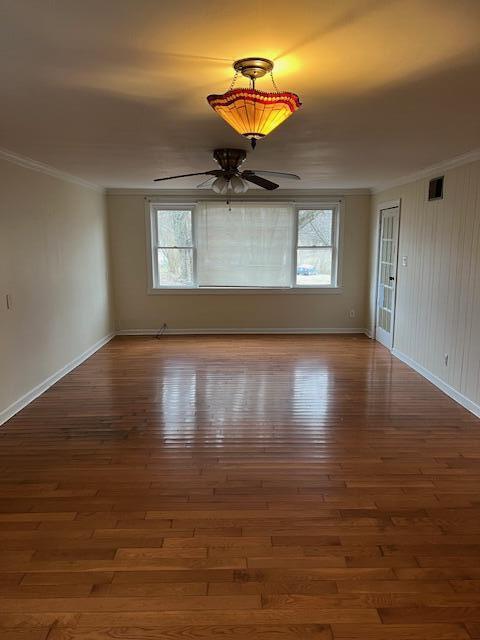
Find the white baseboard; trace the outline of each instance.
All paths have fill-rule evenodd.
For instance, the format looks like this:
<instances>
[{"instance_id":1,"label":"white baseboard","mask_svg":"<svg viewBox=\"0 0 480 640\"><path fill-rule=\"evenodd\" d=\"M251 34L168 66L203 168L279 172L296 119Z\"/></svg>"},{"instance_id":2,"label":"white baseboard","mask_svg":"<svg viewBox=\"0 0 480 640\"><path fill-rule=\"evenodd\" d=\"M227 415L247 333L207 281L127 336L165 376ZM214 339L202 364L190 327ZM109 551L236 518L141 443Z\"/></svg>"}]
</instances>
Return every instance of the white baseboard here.
<instances>
[{"instance_id":1,"label":"white baseboard","mask_svg":"<svg viewBox=\"0 0 480 640\"><path fill-rule=\"evenodd\" d=\"M84 352L29 391L4 410L0 412L0 426L6 422L12 417L44 392L50 387L86 360L95 352L111 340L115 335L115 333L111 333L102 338Z\"/></svg>"},{"instance_id":2,"label":"white baseboard","mask_svg":"<svg viewBox=\"0 0 480 640\"><path fill-rule=\"evenodd\" d=\"M159 333L159 329L133 329L131 330L120 330L115 333L111 333L101 339L84 352L28 392L0 413L0 426L2 425L59 380L81 364L108 342L116 335L155 335ZM210 329L168 329L164 334L173 335L215 335L252 334L364 334L371 338L371 334L368 329L358 328L266 328L245 329L233 328ZM462 406L480 418L480 406L462 394L408 356L394 348L391 353L396 357L416 371Z\"/></svg>"},{"instance_id":3,"label":"white baseboard","mask_svg":"<svg viewBox=\"0 0 480 640\"><path fill-rule=\"evenodd\" d=\"M246 328L194 328L190 329L167 329L162 335L220 335L243 334L365 334L365 328ZM163 332L159 329L132 329L118 330L117 335L143 336L141 335L156 335Z\"/></svg>"},{"instance_id":4,"label":"white baseboard","mask_svg":"<svg viewBox=\"0 0 480 640\"><path fill-rule=\"evenodd\" d=\"M394 348L391 353L396 357L416 371L425 378L458 403L476 416L480 418L480 406L459 392L411 358Z\"/></svg>"}]
</instances>

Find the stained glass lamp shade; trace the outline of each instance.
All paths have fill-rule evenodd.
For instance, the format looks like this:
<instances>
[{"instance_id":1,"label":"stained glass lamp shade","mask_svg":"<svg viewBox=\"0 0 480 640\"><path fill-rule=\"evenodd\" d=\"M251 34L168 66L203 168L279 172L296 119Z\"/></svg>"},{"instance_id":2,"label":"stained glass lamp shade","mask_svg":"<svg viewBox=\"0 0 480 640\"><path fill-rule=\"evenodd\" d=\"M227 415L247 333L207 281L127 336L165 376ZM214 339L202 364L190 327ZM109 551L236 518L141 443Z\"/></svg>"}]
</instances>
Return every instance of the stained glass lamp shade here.
<instances>
[{"instance_id":1,"label":"stained glass lamp shade","mask_svg":"<svg viewBox=\"0 0 480 640\"><path fill-rule=\"evenodd\" d=\"M257 90L255 86L255 80L273 69L273 62L258 58L237 61L234 66L237 75L240 72L251 79L252 86L248 88L230 88L226 93L218 95L208 95L207 101L220 117L226 121L236 131L251 141L253 147L255 147L256 141L268 135L295 112L301 105L298 95L294 93L283 91L266 92Z\"/></svg>"}]
</instances>

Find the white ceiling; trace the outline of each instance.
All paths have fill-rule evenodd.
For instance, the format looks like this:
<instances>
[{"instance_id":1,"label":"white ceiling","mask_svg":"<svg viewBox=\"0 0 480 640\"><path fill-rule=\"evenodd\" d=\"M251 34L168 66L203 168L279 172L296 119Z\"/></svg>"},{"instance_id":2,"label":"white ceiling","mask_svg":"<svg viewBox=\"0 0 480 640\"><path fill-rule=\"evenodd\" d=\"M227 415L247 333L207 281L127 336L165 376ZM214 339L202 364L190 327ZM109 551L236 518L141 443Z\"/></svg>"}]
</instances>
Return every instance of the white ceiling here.
<instances>
[{"instance_id":1,"label":"white ceiling","mask_svg":"<svg viewBox=\"0 0 480 640\"><path fill-rule=\"evenodd\" d=\"M154 177L213 168L211 149L222 146L249 148L248 143L226 125L205 102L206 94L225 92L232 76L231 62L240 57L258 55L275 59L277 84L300 95L304 107L256 147L244 167L299 172L304 188L371 187L480 147L480 0L251 0L247 3L217 0L0 0L0 146L106 187L152 187ZM165 189L194 187L199 181L195 179L161 183ZM270 87L266 78L257 87Z\"/></svg>"}]
</instances>

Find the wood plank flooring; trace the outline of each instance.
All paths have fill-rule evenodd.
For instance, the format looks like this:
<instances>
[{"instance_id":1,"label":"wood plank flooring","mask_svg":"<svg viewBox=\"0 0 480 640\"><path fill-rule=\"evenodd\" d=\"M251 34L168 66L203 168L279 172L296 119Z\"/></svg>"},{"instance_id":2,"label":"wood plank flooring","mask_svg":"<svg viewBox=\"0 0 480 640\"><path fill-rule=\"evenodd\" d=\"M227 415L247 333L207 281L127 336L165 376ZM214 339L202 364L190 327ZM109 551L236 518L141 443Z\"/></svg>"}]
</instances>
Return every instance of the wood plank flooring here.
<instances>
[{"instance_id":1,"label":"wood plank flooring","mask_svg":"<svg viewBox=\"0 0 480 640\"><path fill-rule=\"evenodd\" d=\"M377 344L361 336L210 336L206 337L116 338L0 429L0 639L5 640L153 640L161 639L284 640L480 640L480 422Z\"/></svg>"}]
</instances>

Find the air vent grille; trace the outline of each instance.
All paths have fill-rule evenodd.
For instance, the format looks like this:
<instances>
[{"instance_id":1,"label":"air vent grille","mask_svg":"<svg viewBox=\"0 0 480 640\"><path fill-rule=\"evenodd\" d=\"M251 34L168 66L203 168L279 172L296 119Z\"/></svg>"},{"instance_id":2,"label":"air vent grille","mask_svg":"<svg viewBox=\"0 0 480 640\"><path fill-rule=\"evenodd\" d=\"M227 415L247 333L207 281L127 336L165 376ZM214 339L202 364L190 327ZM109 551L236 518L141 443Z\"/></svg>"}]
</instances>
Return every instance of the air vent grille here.
<instances>
[{"instance_id":1,"label":"air vent grille","mask_svg":"<svg viewBox=\"0 0 480 640\"><path fill-rule=\"evenodd\" d=\"M443 176L437 177L430 180L429 184L428 199L430 201L434 200L443 199L443 188L444 178Z\"/></svg>"}]
</instances>

